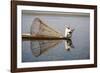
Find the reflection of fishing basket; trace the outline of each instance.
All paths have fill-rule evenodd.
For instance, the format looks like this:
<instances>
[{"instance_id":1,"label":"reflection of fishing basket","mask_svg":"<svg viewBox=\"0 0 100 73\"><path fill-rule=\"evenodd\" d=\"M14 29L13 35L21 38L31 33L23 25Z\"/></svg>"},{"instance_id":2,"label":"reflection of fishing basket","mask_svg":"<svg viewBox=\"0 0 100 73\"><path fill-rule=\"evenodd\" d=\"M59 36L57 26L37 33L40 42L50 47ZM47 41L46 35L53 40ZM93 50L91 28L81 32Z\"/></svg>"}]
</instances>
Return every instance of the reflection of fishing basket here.
<instances>
[{"instance_id":1,"label":"reflection of fishing basket","mask_svg":"<svg viewBox=\"0 0 100 73\"><path fill-rule=\"evenodd\" d=\"M56 45L60 43L61 40L33 40L35 41L31 41L31 46L32 54L37 57L39 56L51 48L55 47Z\"/></svg>"}]
</instances>

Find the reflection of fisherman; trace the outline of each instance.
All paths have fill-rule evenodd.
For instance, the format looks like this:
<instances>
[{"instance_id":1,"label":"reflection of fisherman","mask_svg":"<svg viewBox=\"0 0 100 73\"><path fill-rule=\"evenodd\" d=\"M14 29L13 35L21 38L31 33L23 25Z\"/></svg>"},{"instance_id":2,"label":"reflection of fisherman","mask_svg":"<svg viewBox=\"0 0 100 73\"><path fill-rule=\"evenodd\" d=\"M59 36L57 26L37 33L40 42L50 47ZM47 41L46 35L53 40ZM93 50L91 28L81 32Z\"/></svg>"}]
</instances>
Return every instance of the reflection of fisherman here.
<instances>
[{"instance_id":1,"label":"reflection of fisherman","mask_svg":"<svg viewBox=\"0 0 100 73\"><path fill-rule=\"evenodd\" d=\"M74 48L73 44L71 39L67 39L66 41L65 39L65 49L69 51L70 51L71 48Z\"/></svg>"}]
</instances>

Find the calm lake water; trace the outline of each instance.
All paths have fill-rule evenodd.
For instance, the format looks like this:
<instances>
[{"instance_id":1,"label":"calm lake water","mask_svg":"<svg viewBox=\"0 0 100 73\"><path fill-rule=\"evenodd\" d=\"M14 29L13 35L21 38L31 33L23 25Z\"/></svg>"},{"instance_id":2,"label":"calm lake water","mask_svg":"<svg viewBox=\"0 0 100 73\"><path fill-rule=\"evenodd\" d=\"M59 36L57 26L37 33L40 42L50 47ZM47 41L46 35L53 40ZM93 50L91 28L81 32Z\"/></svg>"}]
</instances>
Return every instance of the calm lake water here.
<instances>
[{"instance_id":1,"label":"calm lake water","mask_svg":"<svg viewBox=\"0 0 100 73\"><path fill-rule=\"evenodd\" d=\"M83 13L79 15L73 14L68 15L70 14L59 15L61 14L58 15L42 14L35 13L31 14L25 13L25 11L23 11L22 14L22 33L30 33L30 28L33 20L37 17L39 17L39 18L44 20L46 24L62 34L63 35L64 35L65 27L65 25L71 26L70 27L75 29L74 33L73 31L72 40L71 38L73 45L73 49L72 47L69 51L65 49L65 44L66 40L53 41L52 43L58 43L56 44L52 47L48 48L50 49L44 50L46 49L41 50L42 48L40 50L40 47L36 49L36 48L41 41L37 40L35 41L22 41L22 62L31 62L46 61L50 61L67 60L72 60L89 59L90 57L90 39L89 41L90 37L89 35L90 33L90 18L89 14ZM33 44L31 43L33 42ZM35 45L36 44L38 45Z\"/></svg>"}]
</instances>

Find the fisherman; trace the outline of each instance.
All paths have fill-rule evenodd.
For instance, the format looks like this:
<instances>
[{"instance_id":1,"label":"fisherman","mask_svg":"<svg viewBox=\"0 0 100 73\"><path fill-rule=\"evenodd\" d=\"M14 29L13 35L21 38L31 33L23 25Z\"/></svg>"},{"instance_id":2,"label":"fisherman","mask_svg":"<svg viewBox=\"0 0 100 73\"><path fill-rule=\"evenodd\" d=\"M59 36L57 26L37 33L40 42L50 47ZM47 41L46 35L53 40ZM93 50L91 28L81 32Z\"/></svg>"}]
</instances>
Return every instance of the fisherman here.
<instances>
[{"instance_id":1,"label":"fisherman","mask_svg":"<svg viewBox=\"0 0 100 73\"><path fill-rule=\"evenodd\" d=\"M65 25L66 26L65 31L65 36L67 39L71 39L72 35L72 32L75 30L70 28L71 27L68 27Z\"/></svg>"}]
</instances>

